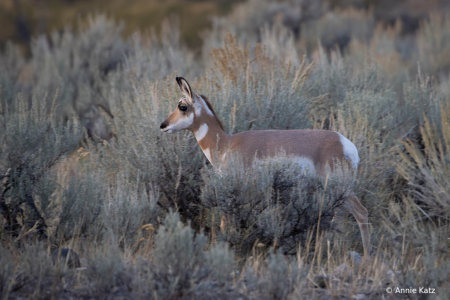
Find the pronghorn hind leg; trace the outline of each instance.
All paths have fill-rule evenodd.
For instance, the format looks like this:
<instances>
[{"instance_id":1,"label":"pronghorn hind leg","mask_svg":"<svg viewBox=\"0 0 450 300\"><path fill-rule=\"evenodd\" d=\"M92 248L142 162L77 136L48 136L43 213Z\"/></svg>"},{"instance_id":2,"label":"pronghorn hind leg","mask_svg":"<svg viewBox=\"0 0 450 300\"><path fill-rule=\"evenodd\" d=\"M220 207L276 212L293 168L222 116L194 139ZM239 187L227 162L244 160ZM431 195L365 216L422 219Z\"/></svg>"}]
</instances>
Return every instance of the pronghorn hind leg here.
<instances>
[{"instance_id":1,"label":"pronghorn hind leg","mask_svg":"<svg viewBox=\"0 0 450 300\"><path fill-rule=\"evenodd\" d=\"M371 253L370 238L369 227L368 216L368 212L366 208L362 205L357 197L352 193L344 202L343 208L354 216L359 226L362 238L363 245L364 249L364 255L367 259Z\"/></svg>"}]
</instances>

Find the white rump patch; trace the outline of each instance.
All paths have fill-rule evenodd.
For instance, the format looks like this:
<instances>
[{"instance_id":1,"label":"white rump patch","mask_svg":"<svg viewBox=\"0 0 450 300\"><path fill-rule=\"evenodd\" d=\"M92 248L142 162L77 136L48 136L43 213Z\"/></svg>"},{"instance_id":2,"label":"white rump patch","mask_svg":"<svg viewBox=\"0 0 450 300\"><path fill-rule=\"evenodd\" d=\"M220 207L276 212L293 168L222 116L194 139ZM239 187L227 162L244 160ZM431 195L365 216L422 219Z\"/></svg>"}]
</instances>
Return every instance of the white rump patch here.
<instances>
[{"instance_id":1,"label":"white rump patch","mask_svg":"<svg viewBox=\"0 0 450 300\"><path fill-rule=\"evenodd\" d=\"M198 142L200 142L206 135L208 131L208 125L205 123L204 122L194 134Z\"/></svg>"},{"instance_id":2,"label":"white rump patch","mask_svg":"<svg viewBox=\"0 0 450 300\"><path fill-rule=\"evenodd\" d=\"M339 135L341 144L343 145L343 152L346 159L351 162L352 167L355 171L356 170L360 161L357 149L355 145L349 140L341 134L336 132Z\"/></svg>"},{"instance_id":3,"label":"white rump patch","mask_svg":"<svg viewBox=\"0 0 450 300\"><path fill-rule=\"evenodd\" d=\"M211 157L211 153L209 148L206 148L204 151L202 148L203 152L211 164L212 164Z\"/></svg>"}]
</instances>

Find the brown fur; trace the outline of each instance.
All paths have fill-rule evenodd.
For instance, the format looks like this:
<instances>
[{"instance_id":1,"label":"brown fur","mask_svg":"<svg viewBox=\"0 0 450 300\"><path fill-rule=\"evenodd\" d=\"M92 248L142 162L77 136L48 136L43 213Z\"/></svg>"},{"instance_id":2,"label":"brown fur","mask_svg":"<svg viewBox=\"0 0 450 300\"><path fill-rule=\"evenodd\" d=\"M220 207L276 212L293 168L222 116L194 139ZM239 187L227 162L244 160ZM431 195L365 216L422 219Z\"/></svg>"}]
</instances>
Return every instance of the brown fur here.
<instances>
[{"instance_id":1,"label":"brown fur","mask_svg":"<svg viewBox=\"0 0 450 300\"><path fill-rule=\"evenodd\" d=\"M308 158L314 163L318 176L324 176L326 164L333 169L335 160L346 161L344 157L343 148L339 135L333 131L319 130L259 130L257 131L248 131L239 133L232 136L231 149L239 151L244 157L251 158L255 157L260 158L273 157L282 152L289 156L299 156Z\"/></svg>"}]
</instances>

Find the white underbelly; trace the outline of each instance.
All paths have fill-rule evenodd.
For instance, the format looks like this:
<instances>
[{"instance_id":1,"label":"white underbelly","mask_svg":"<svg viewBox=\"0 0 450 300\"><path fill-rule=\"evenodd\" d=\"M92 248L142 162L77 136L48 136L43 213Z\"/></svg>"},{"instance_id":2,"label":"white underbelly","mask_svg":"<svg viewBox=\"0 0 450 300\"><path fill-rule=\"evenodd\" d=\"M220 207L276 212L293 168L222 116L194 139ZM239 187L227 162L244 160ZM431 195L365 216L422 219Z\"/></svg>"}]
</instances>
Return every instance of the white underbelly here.
<instances>
[{"instance_id":1,"label":"white underbelly","mask_svg":"<svg viewBox=\"0 0 450 300\"><path fill-rule=\"evenodd\" d=\"M302 172L306 172L307 174L314 175L316 174L316 170L313 162L311 159L303 157L296 157L292 159L294 160L294 162L298 165Z\"/></svg>"},{"instance_id":2,"label":"white underbelly","mask_svg":"<svg viewBox=\"0 0 450 300\"><path fill-rule=\"evenodd\" d=\"M299 170L302 174L315 175L316 175L316 170L314 164L312 160L306 157L301 157L297 156L291 157L287 157L283 156L285 157L279 157L260 159L255 159L253 162L253 168L257 167L260 171L263 170L263 166L272 162L277 162L275 161L281 160L282 163L286 163L290 166L295 165L293 166L298 166Z\"/></svg>"}]
</instances>

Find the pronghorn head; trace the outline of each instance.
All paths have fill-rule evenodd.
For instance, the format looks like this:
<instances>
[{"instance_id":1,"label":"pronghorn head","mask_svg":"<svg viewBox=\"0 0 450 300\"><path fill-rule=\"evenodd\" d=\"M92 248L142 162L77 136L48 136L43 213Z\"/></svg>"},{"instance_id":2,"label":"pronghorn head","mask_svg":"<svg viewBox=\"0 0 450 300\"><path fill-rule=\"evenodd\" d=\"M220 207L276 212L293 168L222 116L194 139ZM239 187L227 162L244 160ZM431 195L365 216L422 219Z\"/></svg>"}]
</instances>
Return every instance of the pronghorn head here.
<instances>
[{"instance_id":1,"label":"pronghorn head","mask_svg":"<svg viewBox=\"0 0 450 300\"><path fill-rule=\"evenodd\" d=\"M161 131L165 133L171 133L179 131L185 129L190 129L192 130L195 126L196 121L197 121L202 113L208 113L212 115L211 111L206 104L202 97L194 93L187 81L181 77L175 77L181 91L185 95L179 101L177 107L167 118L160 126Z\"/></svg>"}]
</instances>

